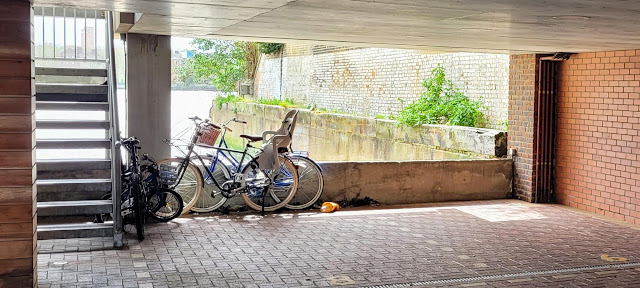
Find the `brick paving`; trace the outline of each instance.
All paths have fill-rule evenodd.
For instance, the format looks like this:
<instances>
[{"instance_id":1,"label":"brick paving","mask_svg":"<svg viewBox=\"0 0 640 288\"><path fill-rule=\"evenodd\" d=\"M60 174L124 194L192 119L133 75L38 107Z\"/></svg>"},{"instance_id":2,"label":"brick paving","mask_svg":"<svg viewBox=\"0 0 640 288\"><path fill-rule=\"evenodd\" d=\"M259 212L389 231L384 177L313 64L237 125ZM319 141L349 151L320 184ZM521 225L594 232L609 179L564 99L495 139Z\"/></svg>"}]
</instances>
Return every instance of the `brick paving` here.
<instances>
[{"instance_id":1,"label":"brick paving","mask_svg":"<svg viewBox=\"0 0 640 288\"><path fill-rule=\"evenodd\" d=\"M148 225L147 239L140 244L130 237L128 248L120 250L109 249L110 239L52 240L39 242L38 271L39 286L46 287L230 287L357 287L393 284L445 287L640 287L640 231L638 227L606 220L557 205L536 205L514 200L464 202L398 207L390 206L373 209L342 210L332 214L283 212L262 217L254 214L200 215L178 219L174 222ZM608 266L589 268L593 266L622 264L626 267ZM571 268L588 269L574 272ZM547 271L541 274L525 273Z\"/></svg>"}]
</instances>

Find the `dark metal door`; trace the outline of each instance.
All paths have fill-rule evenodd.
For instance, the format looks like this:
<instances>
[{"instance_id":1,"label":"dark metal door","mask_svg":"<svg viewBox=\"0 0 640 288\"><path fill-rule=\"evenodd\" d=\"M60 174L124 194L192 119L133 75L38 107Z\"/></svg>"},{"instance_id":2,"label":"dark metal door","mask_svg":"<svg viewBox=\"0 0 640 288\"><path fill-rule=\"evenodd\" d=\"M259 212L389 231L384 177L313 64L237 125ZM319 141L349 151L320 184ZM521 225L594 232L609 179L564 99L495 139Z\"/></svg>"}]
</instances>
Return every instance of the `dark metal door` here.
<instances>
[{"instance_id":1,"label":"dark metal door","mask_svg":"<svg viewBox=\"0 0 640 288\"><path fill-rule=\"evenodd\" d=\"M534 141L534 175L533 192L535 190L534 203L549 203L554 202L553 188L555 153L555 132L557 85L558 81L558 61L540 59L539 65L537 89L536 94L536 119L534 134L536 138Z\"/></svg>"}]
</instances>

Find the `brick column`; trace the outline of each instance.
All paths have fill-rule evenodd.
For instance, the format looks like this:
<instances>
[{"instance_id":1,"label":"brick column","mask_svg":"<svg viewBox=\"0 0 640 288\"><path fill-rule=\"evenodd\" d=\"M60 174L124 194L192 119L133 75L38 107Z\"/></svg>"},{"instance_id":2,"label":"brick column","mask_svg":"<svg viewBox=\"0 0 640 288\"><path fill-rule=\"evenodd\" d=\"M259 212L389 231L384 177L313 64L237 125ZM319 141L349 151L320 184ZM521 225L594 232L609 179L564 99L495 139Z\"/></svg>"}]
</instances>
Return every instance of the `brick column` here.
<instances>
[{"instance_id":1,"label":"brick column","mask_svg":"<svg viewBox=\"0 0 640 288\"><path fill-rule=\"evenodd\" d=\"M30 2L25 0L3 0L0 6L0 287L25 287L37 285L36 220L35 160L34 121L34 86L32 50L32 10Z\"/></svg>"},{"instance_id":2,"label":"brick column","mask_svg":"<svg viewBox=\"0 0 640 288\"><path fill-rule=\"evenodd\" d=\"M530 202L534 199L532 188L532 182L534 177L533 162L535 155L533 155L534 142L535 112L535 102L536 86L538 66L538 57L534 54L529 54L525 55L510 55L510 61L509 84L509 97L508 142L509 148L517 148L517 156L515 162L515 197Z\"/></svg>"}]
</instances>

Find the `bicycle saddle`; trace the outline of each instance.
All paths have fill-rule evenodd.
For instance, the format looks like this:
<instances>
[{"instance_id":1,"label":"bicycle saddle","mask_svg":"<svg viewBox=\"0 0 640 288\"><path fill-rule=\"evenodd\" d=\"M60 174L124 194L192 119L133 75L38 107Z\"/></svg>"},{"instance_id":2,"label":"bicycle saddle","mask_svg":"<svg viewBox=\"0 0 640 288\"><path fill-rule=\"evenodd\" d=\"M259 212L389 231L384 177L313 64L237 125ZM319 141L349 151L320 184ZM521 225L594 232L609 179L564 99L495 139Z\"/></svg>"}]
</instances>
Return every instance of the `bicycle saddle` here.
<instances>
[{"instance_id":1,"label":"bicycle saddle","mask_svg":"<svg viewBox=\"0 0 640 288\"><path fill-rule=\"evenodd\" d=\"M256 135L251 135L241 134L240 137L243 138L248 139L248 140L253 142L258 141L260 141L264 139L262 136Z\"/></svg>"}]
</instances>

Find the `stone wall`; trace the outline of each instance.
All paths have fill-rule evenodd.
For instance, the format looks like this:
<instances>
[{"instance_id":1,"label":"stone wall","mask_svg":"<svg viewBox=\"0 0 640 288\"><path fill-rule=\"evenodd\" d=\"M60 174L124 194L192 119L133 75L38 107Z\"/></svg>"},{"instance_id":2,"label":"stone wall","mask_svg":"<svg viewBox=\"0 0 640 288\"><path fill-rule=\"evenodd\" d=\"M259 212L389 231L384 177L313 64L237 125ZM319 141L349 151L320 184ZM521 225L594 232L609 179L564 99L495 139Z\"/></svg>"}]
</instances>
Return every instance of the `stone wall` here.
<instances>
[{"instance_id":1,"label":"stone wall","mask_svg":"<svg viewBox=\"0 0 640 288\"><path fill-rule=\"evenodd\" d=\"M264 98L290 98L302 103L315 105L320 108L368 116L396 114L403 108L403 101L407 104L419 98L423 90L421 83L439 63L445 68L447 77L472 99L480 100L487 109L486 114L489 118L488 127L500 129L505 129L504 123L507 118L508 106L508 89L509 55L474 53L451 53L429 54L413 50L372 48L355 48L294 44L286 44L282 52L276 55L267 55L261 58L255 84L256 96Z\"/></svg>"},{"instance_id":2,"label":"stone wall","mask_svg":"<svg viewBox=\"0 0 640 288\"><path fill-rule=\"evenodd\" d=\"M503 157L506 153L506 133L498 130L453 126L431 125L416 127L398 126L395 121L384 120L329 113L318 113L301 108L298 118L298 122L294 134L293 149L309 151L315 160L348 161L382 161L468 159L482 157ZM234 117L249 122L245 124L233 124L234 135L245 134L259 134L266 130L274 130L279 127L287 109L283 107L250 103L224 104L221 111L213 105L211 112L212 122L219 123Z\"/></svg>"}]
</instances>

